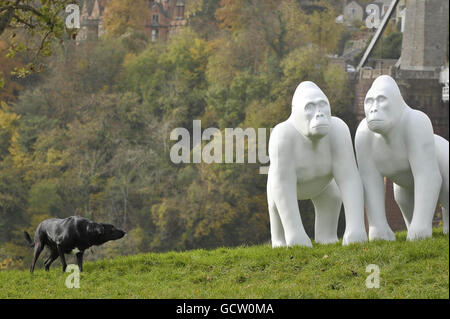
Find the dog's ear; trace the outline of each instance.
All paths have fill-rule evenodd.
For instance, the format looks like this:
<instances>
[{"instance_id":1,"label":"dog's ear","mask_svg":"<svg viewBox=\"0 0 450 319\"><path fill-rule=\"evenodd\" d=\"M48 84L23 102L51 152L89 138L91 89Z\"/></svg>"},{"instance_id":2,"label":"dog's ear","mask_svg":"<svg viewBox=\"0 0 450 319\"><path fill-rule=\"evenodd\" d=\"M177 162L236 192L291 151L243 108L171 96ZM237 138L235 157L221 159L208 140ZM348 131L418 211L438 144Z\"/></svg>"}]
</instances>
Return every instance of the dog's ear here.
<instances>
[{"instance_id":1,"label":"dog's ear","mask_svg":"<svg viewBox=\"0 0 450 319\"><path fill-rule=\"evenodd\" d=\"M92 233L94 232L94 224L90 222L91 223L88 223L86 228L87 232L91 234Z\"/></svg>"},{"instance_id":2,"label":"dog's ear","mask_svg":"<svg viewBox=\"0 0 450 319\"><path fill-rule=\"evenodd\" d=\"M97 224L92 222L88 224L87 229L88 233L92 234L101 235L104 233L104 228L101 224Z\"/></svg>"},{"instance_id":3,"label":"dog's ear","mask_svg":"<svg viewBox=\"0 0 450 319\"><path fill-rule=\"evenodd\" d=\"M104 226L100 224L95 225L97 226L96 229L97 234L102 235L104 234Z\"/></svg>"}]
</instances>

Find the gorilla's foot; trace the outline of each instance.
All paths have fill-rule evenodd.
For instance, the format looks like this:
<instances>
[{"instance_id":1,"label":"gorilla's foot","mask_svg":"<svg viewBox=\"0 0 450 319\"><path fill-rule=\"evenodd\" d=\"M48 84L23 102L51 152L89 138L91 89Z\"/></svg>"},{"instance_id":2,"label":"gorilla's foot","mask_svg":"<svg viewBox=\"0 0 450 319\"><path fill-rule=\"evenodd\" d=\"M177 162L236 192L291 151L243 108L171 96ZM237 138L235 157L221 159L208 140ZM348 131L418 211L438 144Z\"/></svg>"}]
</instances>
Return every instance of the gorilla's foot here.
<instances>
[{"instance_id":1,"label":"gorilla's foot","mask_svg":"<svg viewBox=\"0 0 450 319\"><path fill-rule=\"evenodd\" d=\"M286 242L284 241L277 240L276 242L276 240L272 240L272 248L285 247L286 247Z\"/></svg>"},{"instance_id":2,"label":"gorilla's foot","mask_svg":"<svg viewBox=\"0 0 450 319\"><path fill-rule=\"evenodd\" d=\"M432 236L432 227L420 226L420 227L413 225L411 225L408 231L407 238L407 240L411 241L416 240L433 237Z\"/></svg>"},{"instance_id":3,"label":"gorilla's foot","mask_svg":"<svg viewBox=\"0 0 450 319\"><path fill-rule=\"evenodd\" d=\"M306 234L304 235L300 235L296 234L296 235L286 239L286 243L288 247L296 246L297 245L307 247L312 247L312 243L310 239Z\"/></svg>"},{"instance_id":4,"label":"gorilla's foot","mask_svg":"<svg viewBox=\"0 0 450 319\"><path fill-rule=\"evenodd\" d=\"M385 240L392 241L396 240L394 232L391 230L389 226L381 228L372 226L373 227L369 227L369 239L370 241L375 240Z\"/></svg>"},{"instance_id":5,"label":"gorilla's foot","mask_svg":"<svg viewBox=\"0 0 450 319\"><path fill-rule=\"evenodd\" d=\"M348 245L354 243L362 242L366 242L367 240L367 235L364 229L361 231L347 231L344 233L343 240L343 245ZM395 240L395 235L394 238L393 240Z\"/></svg>"},{"instance_id":6,"label":"gorilla's foot","mask_svg":"<svg viewBox=\"0 0 450 319\"><path fill-rule=\"evenodd\" d=\"M442 219L443 225L443 233L445 234L449 234L449 215L448 204L442 207L442 211L443 221Z\"/></svg>"},{"instance_id":7,"label":"gorilla's foot","mask_svg":"<svg viewBox=\"0 0 450 319\"><path fill-rule=\"evenodd\" d=\"M337 234L333 236L315 236L315 242L321 244L333 244L337 242L338 242Z\"/></svg>"}]
</instances>

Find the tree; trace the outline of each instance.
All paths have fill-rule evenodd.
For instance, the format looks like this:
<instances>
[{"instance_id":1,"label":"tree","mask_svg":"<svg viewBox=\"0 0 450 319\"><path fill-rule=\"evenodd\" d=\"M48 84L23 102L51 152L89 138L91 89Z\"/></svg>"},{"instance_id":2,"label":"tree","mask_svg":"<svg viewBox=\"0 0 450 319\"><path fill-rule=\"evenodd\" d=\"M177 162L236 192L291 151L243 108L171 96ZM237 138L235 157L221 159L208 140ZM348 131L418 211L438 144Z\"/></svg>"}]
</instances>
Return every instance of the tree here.
<instances>
[{"instance_id":1,"label":"tree","mask_svg":"<svg viewBox=\"0 0 450 319\"><path fill-rule=\"evenodd\" d=\"M383 59L397 59L401 56L402 38L402 32L393 32L389 34L384 36L383 36L377 44L374 50L373 55L374 58Z\"/></svg>"},{"instance_id":2,"label":"tree","mask_svg":"<svg viewBox=\"0 0 450 319\"><path fill-rule=\"evenodd\" d=\"M11 239L14 230L20 225L24 223L25 205L27 192L26 187L22 177L22 170L16 167L12 158L9 154L9 150L11 146L17 138L19 122L20 117L11 111L5 102L0 102L0 243Z\"/></svg>"},{"instance_id":3,"label":"tree","mask_svg":"<svg viewBox=\"0 0 450 319\"><path fill-rule=\"evenodd\" d=\"M341 35L344 30L343 25L335 22L336 14L334 10L331 5L324 5L324 10L318 10L309 15L308 16L309 35L308 36L312 43L316 45L321 51L328 53L336 53L338 49L338 45Z\"/></svg>"},{"instance_id":4,"label":"tree","mask_svg":"<svg viewBox=\"0 0 450 319\"><path fill-rule=\"evenodd\" d=\"M0 161L9 153L9 148L11 145L13 139L17 139L17 134L19 123L20 116L12 112L5 102L0 102Z\"/></svg>"},{"instance_id":5,"label":"tree","mask_svg":"<svg viewBox=\"0 0 450 319\"><path fill-rule=\"evenodd\" d=\"M315 81L329 98L333 115L341 116L349 124L348 111L349 86L346 73L325 56L335 49L323 41L336 35L331 11L311 9L304 11L297 0L194 0L186 3L187 26L172 33L167 42L148 43L145 34L131 17L136 14L136 3L141 12L150 12L140 1L112 0L108 2L110 34L97 41L80 43L72 50L61 50L48 59L49 68L40 74L40 80L19 93L11 108L0 109L0 255L20 256L18 230L31 230L45 217L64 217L77 214L102 222L109 222L125 228L130 235L100 250L93 258L129 253L265 243L270 237L266 195L266 176L258 174L260 164L175 164L170 161L170 133L175 126L191 129L193 119L202 119L202 128L215 126L222 130L226 127L257 128L271 128L290 115L292 94L300 81L309 80ZM314 38L310 31L312 23L316 29L323 19L332 19L324 22L321 37ZM306 224L314 219L313 209L311 205L301 210ZM5 74L11 72L4 65L0 65ZM8 29L3 36L16 30Z\"/></svg>"},{"instance_id":6,"label":"tree","mask_svg":"<svg viewBox=\"0 0 450 319\"><path fill-rule=\"evenodd\" d=\"M0 243L7 241L12 239L13 232L18 228L25 223L26 201L27 189L21 178L21 171L14 166L10 157L5 160L0 162Z\"/></svg>"},{"instance_id":7,"label":"tree","mask_svg":"<svg viewBox=\"0 0 450 319\"><path fill-rule=\"evenodd\" d=\"M206 92L206 67L209 55L209 49L205 40L199 38L197 34L189 28L185 28L171 38L167 44L158 43L149 45L149 47L135 58L129 61L126 66L127 70L127 75L123 85L140 95L151 113L160 118L171 116L180 120L174 125L188 127L193 123L190 119L201 114L206 106L205 98Z\"/></svg>"},{"instance_id":8,"label":"tree","mask_svg":"<svg viewBox=\"0 0 450 319\"><path fill-rule=\"evenodd\" d=\"M269 0L258 1L250 0L221 0L220 7L216 12L216 17L222 29L230 34L230 39L234 50L238 56L238 62L240 67L249 67L256 71L263 62L267 54L275 54L279 59L285 54L287 44L285 40L287 32L285 16L281 10L281 5L279 1Z\"/></svg>"},{"instance_id":9,"label":"tree","mask_svg":"<svg viewBox=\"0 0 450 319\"><path fill-rule=\"evenodd\" d=\"M12 74L14 70L23 67L23 62L19 59L10 59L6 57L6 53L8 49L8 45L7 42L0 39L0 101L11 102L15 101L17 97L18 93L23 87L18 78Z\"/></svg>"},{"instance_id":10,"label":"tree","mask_svg":"<svg viewBox=\"0 0 450 319\"><path fill-rule=\"evenodd\" d=\"M27 51L33 52L33 59L27 67L21 68L16 71L20 76L24 76L36 70L35 64L40 56L49 56L53 52L51 44L54 39L60 39L63 37L65 28L62 16L66 6L73 1L69 0L40 0L36 1L30 0L0 0L0 36L7 30L11 31L9 35L11 40L8 56L13 58L18 52ZM18 36L18 32L23 30L34 38L36 43L30 42L25 43L23 38Z\"/></svg>"},{"instance_id":11,"label":"tree","mask_svg":"<svg viewBox=\"0 0 450 319\"><path fill-rule=\"evenodd\" d=\"M149 11L148 8L148 1L142 0L111 0L104 15L107 32L115 36L124 34L129 29L142 30L144 27L148 18Z\"/></svg>"},{"instance_id":12,"label":"tree","mask_svg":"<svg viewBox=\"0 0 450 319\"><path fill-rule=\"evenodd\" d=\"M31 31L31 30L44 32L43 42L50 40L49 36L57 31L57 28L63 27L59 15L65 9L66 5L74 1L68 0L54 0L50 1L44 0L35 1L25 0L0 0L0 35L8 28L24 27Z\"/></svg>"},{"instance_id":13,"label":"tree","mask_svg":"<svg viewBox=\"0 0 450 319\"><path fill-rule=\"evenodd\" d=\"M219 28L217 22L215 15L216 11L219 6L220 0L191 0L186 3L186 10L185 15L190 27L198 34L203 38L208 40L215 38L217 32Z\"/></svg>"}]
</instances>

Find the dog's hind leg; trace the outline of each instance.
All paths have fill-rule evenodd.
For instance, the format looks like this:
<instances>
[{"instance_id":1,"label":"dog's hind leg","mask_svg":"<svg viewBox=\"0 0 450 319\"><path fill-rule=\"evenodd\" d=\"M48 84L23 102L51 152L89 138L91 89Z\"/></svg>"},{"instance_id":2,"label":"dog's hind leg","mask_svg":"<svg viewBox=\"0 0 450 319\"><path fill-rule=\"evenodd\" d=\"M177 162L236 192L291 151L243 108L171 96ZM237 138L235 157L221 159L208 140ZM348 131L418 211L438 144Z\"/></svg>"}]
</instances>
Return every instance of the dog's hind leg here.
<instances>
[{"instance_id":1,"label":"dog's hind leg","mask_svg":"<svg viewBox=\"0 0 450 319\"><path fill-rule=\"evenodd\" d=\"M44 263L45 269L47 271L49 271L49 269L52 263L57 259L59 255L57 250L55 249L51 249L51 254Z\"/></svg>"},{"instance_id":2,"label":"dog's hind leg","mask_svg":"<svg viewBox=\"0 0 450 319\"><path fill-rule=\"evenodd\" d=\"M57 245L57 249L59 254L60 260L61 258L62 268L62 269L64 273L67 267L67 264L65 258L64 252L61 246L59 245Z\"/></svg>"},{"instance_id":3,"label":"dog's hind leg","mask_svg":"<svg viewBox=\"0 0 450 319\"><path fill-rule=\"evenodd\" d=\"M34 249L34 255L32 263L30 268L30 272L33 273L35 266L36 262L44 247L44 246L40 241L36 243Z\"/></svg>"},{"instance_id":4,"label":"dog's hind leg","mask_svg":"<svg viewBox=\"0 0 450 319\"><path fill-rule=\"evenodd\" d=\"M81 272L82 272L83 256L84 252L82 251L83 252L78 252L76 255L78 265L80 273Z\"/></svg>"}]
</instances>

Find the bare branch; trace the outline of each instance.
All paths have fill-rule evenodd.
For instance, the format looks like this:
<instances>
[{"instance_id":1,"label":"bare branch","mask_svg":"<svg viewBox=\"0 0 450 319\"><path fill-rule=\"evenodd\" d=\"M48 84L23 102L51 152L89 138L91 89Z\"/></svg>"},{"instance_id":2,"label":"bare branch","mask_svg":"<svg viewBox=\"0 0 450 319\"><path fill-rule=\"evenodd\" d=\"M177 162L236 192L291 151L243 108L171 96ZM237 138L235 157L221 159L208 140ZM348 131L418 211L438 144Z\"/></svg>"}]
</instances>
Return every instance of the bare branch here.
<instances>
[{"instance_id":1,"label":"bare branch","mask_svg":"<svg viewBox=\"0 0 450 319\"><path fill-rule=\"evenodd\" d=\"M15 14L13 18L19 22L27 26L32 29L33 29L37 26L32 24L28 22L27 22L16 15Z\"/></svg>"},{"instance_id":2,"label":"bare branch","mask_svg":"<svg viewBox=\"0 0 450 319\"><path fill-rule=\"evenodd\" d=\"M29 11L36 15L36 16L43 17L45 16L41 13L41 12L29 5L24 4L22 5L18 5L20 4L16 5L15 4L15 9L19 9L25 11Z\"/></svg>"}]
</instances>

